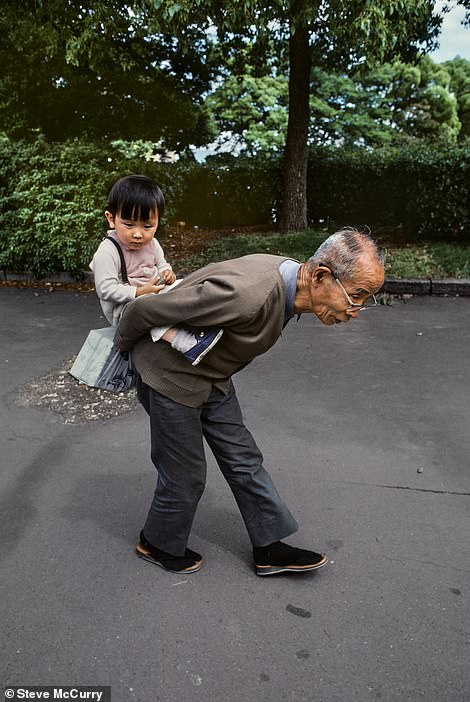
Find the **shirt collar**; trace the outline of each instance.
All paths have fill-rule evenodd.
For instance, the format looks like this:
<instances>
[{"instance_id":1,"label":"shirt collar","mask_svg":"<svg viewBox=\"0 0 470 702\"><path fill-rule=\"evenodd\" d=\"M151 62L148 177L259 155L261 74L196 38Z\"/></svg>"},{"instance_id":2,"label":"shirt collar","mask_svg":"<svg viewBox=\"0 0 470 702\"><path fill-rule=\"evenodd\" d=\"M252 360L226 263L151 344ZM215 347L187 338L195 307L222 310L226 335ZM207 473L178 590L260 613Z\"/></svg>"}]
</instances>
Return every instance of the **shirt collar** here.
<instances>
[{"instance_id":1,"label":"shirt collar","mask_svg":"<svg viewBox=\"0 0 470 702\"><path fill-rule=\"evenodd\" d=\"M294 305L297 286L297 277L301 263L292 259L286 259L279 265L279 271L284 283L286 292L286 296L284 320L284 327L294 315Z\"/></svg>"}]
</instances>

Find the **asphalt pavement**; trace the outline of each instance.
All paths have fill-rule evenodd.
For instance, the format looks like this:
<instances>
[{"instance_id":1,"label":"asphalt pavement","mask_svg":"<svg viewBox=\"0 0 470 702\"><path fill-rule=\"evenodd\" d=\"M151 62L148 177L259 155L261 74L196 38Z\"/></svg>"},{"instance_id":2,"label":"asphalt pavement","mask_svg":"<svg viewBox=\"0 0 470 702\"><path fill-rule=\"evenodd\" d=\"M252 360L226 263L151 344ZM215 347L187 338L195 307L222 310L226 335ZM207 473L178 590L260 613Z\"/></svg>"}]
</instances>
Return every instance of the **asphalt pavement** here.
<instances>
[{"instance_id":1,"label":"asphalt pavement","mask_svg":"<svg viewBox=\"0 0 470 702\"><path fill-rule=\"evenodd\" d=\"M231 493L208 450L208 483L195 520L190 546L205 555L204 569L192 576L173 575L135 557L134 547L152 496L155 474L149 458L148 419L141 408L115 418L76 426L63 424L56 413L17 405L18 389L76 354L90 328L105 326L95 294L0 288L1 392L0 550L1 685L110 685L113 702L239 702L296 700L318 702L469 702L470 688L470 297L416 297L361 313L360 319L330 329L311 316L291 321L277 345L234 378L246 421L264 454L266 466L301 527L288 542L329 553L330 564L315 574L256 577L249 542Z\"/></svg>"}]
</instances>

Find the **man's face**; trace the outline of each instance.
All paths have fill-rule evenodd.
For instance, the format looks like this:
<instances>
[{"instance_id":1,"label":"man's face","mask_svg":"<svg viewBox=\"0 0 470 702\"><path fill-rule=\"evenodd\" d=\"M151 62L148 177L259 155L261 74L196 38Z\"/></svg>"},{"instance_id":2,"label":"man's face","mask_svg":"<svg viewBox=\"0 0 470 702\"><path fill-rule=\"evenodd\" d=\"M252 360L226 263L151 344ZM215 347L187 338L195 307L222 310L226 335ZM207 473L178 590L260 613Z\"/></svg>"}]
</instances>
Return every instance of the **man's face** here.
<instances>
[{"instance_id":1,"label":"man's face","mask_svg":"<svg viewBox=\"0 0 470 702\"><path fill-rule=\"evenodd\" d=\"M122 218L120 214L113 215L107 211L105 215L111 228L115 230L119 241L126 247L132 250L137 250L149 244L156 232L158 225L158 217L156 213L150 213L148 220Z\"/></svg>"},{"instance_id":2,"label":"man's face","mask_svg":"<svg viewBox=\"0 0 470 702\"><path fill-rule=\"evenodd\" d=\"M329 269L325 269L320 278L312 279L311 296L312 311L324 324L331 325L349 321L353 318L357 318L360 313L359 309L351 307L351 302L358 305L364 305L368 299L382 287L384 279L384 270L382 265L370 256L364 255L364 259L358 267L357 272L353 279L346 281L337 280Z\"/></svg>"}]
</instances>

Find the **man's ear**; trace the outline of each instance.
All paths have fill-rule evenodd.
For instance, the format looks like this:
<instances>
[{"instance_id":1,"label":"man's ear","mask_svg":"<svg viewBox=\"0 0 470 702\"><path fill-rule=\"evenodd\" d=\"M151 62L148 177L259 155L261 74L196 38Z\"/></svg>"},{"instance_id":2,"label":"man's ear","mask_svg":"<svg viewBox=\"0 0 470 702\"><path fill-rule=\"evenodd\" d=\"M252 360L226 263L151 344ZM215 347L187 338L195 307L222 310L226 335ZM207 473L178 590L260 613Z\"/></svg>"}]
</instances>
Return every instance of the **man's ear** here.
<instances>
[{"instance_id":1,"label":"man's ear","mask_svg":"<svg viewBox=\"0 0 470 702\"><path fill-rule=\"evenodd\" d=\"M109 211L105 211L105 216L111 229L113 229L115 228L115 224L114 217Z\"/></svg>"},{"instance_id":2,"label":"man's ear","mask_svg":"<svg viewBox=\"0 0 470 702\"><path fill-rule=\"evenodd\" d=\"M313 279L316 283L320 283L327 275L332 275L332 273L330 269L326 266L322 264L319 264L317 268L315 270L313 275Z\"/></svg>"}]
</instances>

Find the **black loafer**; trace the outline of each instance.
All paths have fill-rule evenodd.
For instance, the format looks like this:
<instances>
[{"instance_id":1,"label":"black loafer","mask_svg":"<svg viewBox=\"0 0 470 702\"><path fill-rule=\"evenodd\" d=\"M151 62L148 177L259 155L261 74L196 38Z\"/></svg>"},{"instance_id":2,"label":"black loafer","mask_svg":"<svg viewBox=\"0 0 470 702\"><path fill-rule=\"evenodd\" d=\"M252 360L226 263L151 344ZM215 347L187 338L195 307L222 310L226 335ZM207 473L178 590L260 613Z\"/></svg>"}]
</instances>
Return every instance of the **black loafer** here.
<instances>
[{"instance_id":1,"label":"black loafer","mask_svg":"<svg viewBox=\"0 0 470 702\"><path fill-rule=\"evenodd\" d=\"M320 569L328 563L328 556L325 554L319 554L315 552L297 548L281 542L277 542L265 547L255 547L253 550L256 574L261 576L270 575L286 572L303 573Z\"/></svg>"},{"instance_id":2,"label":"black loafer","mask_svg":"<svg viewBox=\"0 0 470 702\"><path fill-rule=\"evenodd\" d=\"M197 572L202 567L203 559L201 555L187 548L183 557L176 557L153 546L146 540L142 531L140 534L140 541L136 547L136 552L139 557L161 567L170 572L182 574L191 574Z\"/></svg>"}]
</instances>

